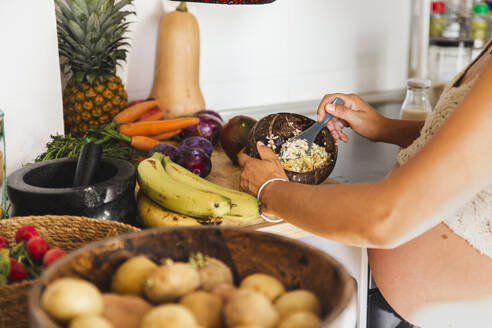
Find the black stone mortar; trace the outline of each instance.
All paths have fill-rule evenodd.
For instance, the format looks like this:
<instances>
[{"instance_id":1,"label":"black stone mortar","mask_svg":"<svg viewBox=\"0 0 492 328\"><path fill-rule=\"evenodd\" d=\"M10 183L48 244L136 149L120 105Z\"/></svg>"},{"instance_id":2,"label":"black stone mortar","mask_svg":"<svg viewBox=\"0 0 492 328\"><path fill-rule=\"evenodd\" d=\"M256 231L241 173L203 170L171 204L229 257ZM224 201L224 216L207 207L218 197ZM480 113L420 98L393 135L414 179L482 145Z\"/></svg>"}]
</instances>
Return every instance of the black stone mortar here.
<instances>
[{"instance_id":1,"label":"black stone mortar","mask_svg":"<svg viewBox=\"0 0 492 328\"><path fill-rule=\"evenodd\" d=\"M7 193L12 206L12 216L43 215L53 214L84 216L107 220L112 220L131 224L135 224L136 206L134 195L136 180L136 168L130 163L123 160L111 158L102 158L93 181L89 186L72 187L73 180L77 164L77 158L63 158L32 164L15 171L7 177Z\"/></svg>"}]
</instances>

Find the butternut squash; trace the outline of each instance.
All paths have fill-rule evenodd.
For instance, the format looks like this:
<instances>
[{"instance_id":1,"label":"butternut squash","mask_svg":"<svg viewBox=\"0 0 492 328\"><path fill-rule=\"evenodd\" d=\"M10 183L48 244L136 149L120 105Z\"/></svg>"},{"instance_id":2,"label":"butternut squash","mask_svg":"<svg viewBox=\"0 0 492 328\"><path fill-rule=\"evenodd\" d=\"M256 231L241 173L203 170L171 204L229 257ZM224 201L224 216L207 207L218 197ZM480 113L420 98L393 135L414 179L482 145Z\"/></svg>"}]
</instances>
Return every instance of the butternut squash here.
<instances>
[{"instance_id":1,"label":"butternut squash","mask_svg":"<svg viewBox=\"0 0 492 328\"><path fill-rule=\"evenodd\" d=\"M205 102L199 86L199 66L200 46L199 27L196 18L187 11L186 2L181 2L177 9L164 15L159 26L155 75L151 96L158 100L158 106L163 112L166 119L184 115L192 115L199 111L205 109Z\"/></svg>"}]
</instances>

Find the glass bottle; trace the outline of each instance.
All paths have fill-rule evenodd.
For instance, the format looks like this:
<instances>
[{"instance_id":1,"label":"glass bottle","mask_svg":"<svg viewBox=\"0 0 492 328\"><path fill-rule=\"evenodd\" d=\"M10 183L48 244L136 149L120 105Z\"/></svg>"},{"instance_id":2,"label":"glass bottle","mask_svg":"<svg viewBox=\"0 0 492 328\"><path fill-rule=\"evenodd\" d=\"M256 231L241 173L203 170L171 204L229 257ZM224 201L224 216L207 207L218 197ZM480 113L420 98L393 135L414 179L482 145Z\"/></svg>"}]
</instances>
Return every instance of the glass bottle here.
<instances>
[{"instance_id":1,"label":"glass bottle","mask_svg":"<svg viewBox=\"0 0 492 328\"><path fill-rule=\"evenodd\" d=\"M474 48L482 48L486 39L486 35L487 29L489 8L487 4L483 3L476 3L473 8L473 15L471 23L471 27L470 36L474 41Z\"/></svg>"},{"instance_id":2,"label":"glass bottle","mask_svg":"<svg viewBox=\"0 0 492 328\"><path fill-rule=\"evenodd\" d=\"M446 24L446 19L444 14L446 9L445 3L441 1L433 1L431 9L430 30L430 37L440 37L444 28Z\"/></svg>"},{"instance_id":3,"label":"glass bottle","mask_svg":"<svg viewBox=\"0 0 492 328\"><path fill-rule=\"evenodd\" d=\"M448 1L446 8L447 8L446 13L446 24L441 35L445 38L452 39L456 39L460 37L460 33L462 27L460 19L460 3L455 1Z\"/></svg>"},{"instance_id":4,"label":"glass bottle","mask_svg":"<svg viewBox=\"0 0 492 328\"><path fill-rule=\"evenodd\" d=\"M431 81L427 79L420 79L412 78L407 81L407 91L405 99L402 105L400 115L400 119L409 120L425 120L427 116L432 110L432 109L427 92L431 85Z\"/></svg>"}]
</instances>

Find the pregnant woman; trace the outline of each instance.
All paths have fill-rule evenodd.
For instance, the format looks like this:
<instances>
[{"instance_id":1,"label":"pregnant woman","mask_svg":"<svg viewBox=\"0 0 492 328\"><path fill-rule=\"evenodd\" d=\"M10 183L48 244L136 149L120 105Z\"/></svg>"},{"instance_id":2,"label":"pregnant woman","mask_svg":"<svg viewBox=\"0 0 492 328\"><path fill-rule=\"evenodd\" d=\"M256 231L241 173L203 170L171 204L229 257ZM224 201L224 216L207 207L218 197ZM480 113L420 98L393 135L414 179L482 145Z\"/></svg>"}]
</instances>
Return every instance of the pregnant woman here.
<instances>
[{"instance_id":1,"label":"pregnant woman","mask_svg":"<svg viewBox=\"0 0 492 328\"><path fill-rule=\"evenodd\" d=\"M398 163L388 176L379 182L366 184L310 186L282 181L287 178L274 153L265 145L258 145L261 160L242 155L240 160L243 170L240 183L243 189L256 195L260 187L270 180L263 188L260 196L266 212L277 216L305 230L346 244L367 247L373 277L381 293L394 310L406 320L420 327L492 327L492 57L490 44L455 80L448 84L435 108L425 122L394 120L383 117L356 95L332 94L324 96L318 110L318 120L322 119L326 111L335 117L327 125L335 139L349 141L342 128L349 127L362 136L374 141L396 144L403 148L398 156ZM336 96L345 100L345 106L331 105Z\"/></svg>"}]
</instances>

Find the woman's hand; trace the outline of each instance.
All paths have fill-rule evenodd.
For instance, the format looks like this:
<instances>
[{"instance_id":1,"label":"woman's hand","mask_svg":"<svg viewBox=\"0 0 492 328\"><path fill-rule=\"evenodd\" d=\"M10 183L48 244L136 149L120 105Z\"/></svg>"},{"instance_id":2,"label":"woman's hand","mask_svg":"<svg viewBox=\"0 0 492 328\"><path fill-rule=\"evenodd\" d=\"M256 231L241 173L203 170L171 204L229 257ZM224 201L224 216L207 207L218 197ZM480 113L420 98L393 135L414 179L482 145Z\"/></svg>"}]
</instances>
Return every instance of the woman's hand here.
<instances>
[{"instance_id":1,"label":"woman's hand","mask_svg":"<svg viewBox=\"0 0 492 328\"><path fill-rule=\"evenodd\" d=\"M334 117L328 122L327 127L330 131L336 140L340 139L345 142L349 141L347 135L343 133L343 128L347 127L351 127L356 133L373 141L379 140L384 124L387 119L376 111L373 107L356 95L348 94L326 94L322 100L318 108L318 121L323 121L326 111ZM337 97L345 101L345 105L332 105L333 102Z\"/></svg>"},{"instance_id":2,"label":"woman's hand","mask_svg":"<svg viewBox=\"0 0 492 328\"><path fill-rule=\"evenodd\" d=\"M282 178L288 180L283 168L275 153L271 149L258 141L257 148L262 160L253 158L245 154L241 154L238 159L239 163L243 170L240 177L240 188L244 191L256 196L261 185L271 178Z\"/></svg>"}]
</instances>

